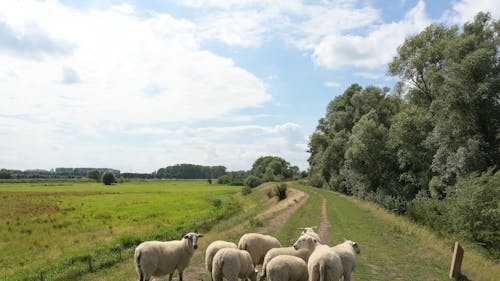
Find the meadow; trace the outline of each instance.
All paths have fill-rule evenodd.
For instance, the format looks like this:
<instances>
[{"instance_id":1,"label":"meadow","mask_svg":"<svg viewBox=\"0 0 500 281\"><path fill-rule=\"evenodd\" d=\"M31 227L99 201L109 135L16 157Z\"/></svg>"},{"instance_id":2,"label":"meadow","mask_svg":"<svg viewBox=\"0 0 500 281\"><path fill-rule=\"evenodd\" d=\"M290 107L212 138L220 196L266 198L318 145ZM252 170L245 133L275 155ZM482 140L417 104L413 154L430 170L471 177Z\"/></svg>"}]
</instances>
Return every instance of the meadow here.
<instances>
[{"instance_id":1,"label":"meadow","mask_svg":"<svg viewBox=\"0 0 500 281\"><path fill-rule=\"evenodd\" d=\"M156 239L167 240L179 239L182 234L196 229L205 234L184 276L190 280L211 280L204 268L204 250L212 240L237 241L245 232L259 232L274 235L285 245L292 245L299 235L299 227L320 225L325 216L329 223L327 244L332 245L342 242L343 238L355 240L360 244L361 251L353 280L452 280L447 277L451 259L453 240L436 234L401 217L389 213L373 204L347 197L334 192L305 186L298 183L288 183L289 187L308 195L303 200L288 198L288 205L280 209L277 199L267 196L274 184L266 184L254 189L250 195L242 196L240 187L209 185L203 181L160 181L156 182L132 182L106 187L100 184L74 184L34 185L28 184L0 185L2 224L0 228L2 240L0 260L3 267L0 273L0 280L58 280L99 281L137 280L132 258L133 249L140 241ZM463 265L463 273L471 280L494 280L500 273L499 264L482 256L470 245L464 244L466 252ZM297 203L298 208L282 221L274 219ZM323 201L327 203L326 216L322 212Z\"/></svg>"},{"instance_id":2,"label":"meadow","mask_svg":"<svg viewBox=\"0 0 500 281\"><path fill-rule=\"evenodd\" d=\"M0 278L7 280L31 280L33 276L46 275L46 280L57 279L62 280L83 274L87 271L94 271L108 267L131 255L131 251L134 245L143 240L152 239L172 239L188 228L203 228L217 220L236 212L239 207L232 202L233 197L241 188L219 185L211 185L204 181L158 181L154 182L129 182L108 186L98 183L30 183L0 184L0 271Z\"/></svg>"}]
</instances>

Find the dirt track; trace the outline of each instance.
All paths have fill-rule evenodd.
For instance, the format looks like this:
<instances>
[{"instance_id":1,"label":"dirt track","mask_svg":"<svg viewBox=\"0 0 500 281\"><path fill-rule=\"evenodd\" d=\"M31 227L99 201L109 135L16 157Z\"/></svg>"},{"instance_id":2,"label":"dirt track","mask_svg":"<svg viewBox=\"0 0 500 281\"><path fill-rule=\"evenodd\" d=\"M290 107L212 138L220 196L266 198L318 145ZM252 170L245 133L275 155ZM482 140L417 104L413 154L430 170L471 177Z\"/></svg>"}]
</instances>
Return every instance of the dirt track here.
<instances>
[{"instance_id":1,"label":"dirt track","mask_svg":"<svg viewBox=\"0 0 500 281\"><path fill-rule=\"evenodd\" d=\"M257 233L271 234L279 230L288 220L292 214L306 202L309 197L307 193L291 188L290 188L286 199L276 203L273 203L272 207L264 210L255 217L259 221L270 219L267 225L258 228ZM200 246L201 250L195 252L190 265L184 273L184 280L188 281L201 280L205 281L210 280L209 275L205 268L204 259L205 249L212 241L219 240L225 240L225 237L238 235L239 236L247 232L246 230L249 224L248 222L243 222L243 223L235 226L221 233L213 234L209 233L202 239L200 239ZM258 188L265 193L275 185L270 184L266 184ZM175 274L174 280L178 280L177 274ZM273 198L272 200L277 200Z\"/></svg>"}]
</instances>

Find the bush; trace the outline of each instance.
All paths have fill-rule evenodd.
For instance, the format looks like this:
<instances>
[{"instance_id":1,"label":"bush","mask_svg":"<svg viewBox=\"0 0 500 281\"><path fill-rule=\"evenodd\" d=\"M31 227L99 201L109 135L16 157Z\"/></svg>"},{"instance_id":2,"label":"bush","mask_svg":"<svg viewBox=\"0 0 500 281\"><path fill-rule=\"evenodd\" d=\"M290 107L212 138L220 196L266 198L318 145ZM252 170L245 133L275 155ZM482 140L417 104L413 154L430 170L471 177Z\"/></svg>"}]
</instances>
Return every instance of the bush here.
<instances>
[{"instance_id":1,"label":"bush","mask_svg":"<svg viewBox=\"0 0 500 281\"><path fill-rule=\"evenodd\" d=\"M455 224L454 227L456 232L460 232L465 231L475 241L482 243L487 247L499 252L500 250L500 200L500 173L493 168L481 175L473 175L466 180L460 183L457 190L450 198L454 220Z\"/></svg>"},{"instance_id":2,"label":"bush","mask_svg":"<svg viewBox=\"0 0 500 281\"><path fill-rule=\"evenodd\" d=\"M435 198L430 198L423 194L419 194L415 199L410 202L407 209L406 214L410 219L417 223L422 224L428 226L437 231L446 231L450 228L449 221L449 210L446 205L446 202L439 200Z\"/></svg>"},{"instance_id":3,"label":"bush","mask_svg":"<svg viewBox=\"0 0 500 281\"><path fill-rule=\"evenodd\" d=\"M243 187L241 193L242 191L242 195L247 195L251 193L252 193L252 189L248 186L244 186L246 187Z\"/></svg>"},{"instance_id":4,"label":"bush","mask_svg":"<svg viewBox=\"0 0 500 281\"><path fill-rule=\"evenodd\" d=\"M287 185L288 184L282 183L275 186L274 191L275 195L277 196L279 201L280 201L286 198L287 196Z\"/></svg>"},{"instance_id":5,"label":"bush","mask_svg":"<svg viewBox=\"0 0 500 281\"><path fill-rule=\"evenodd\" d=\"M8 170L4 169L0 169L0 179L9 179L11 178L11 174Z\"/></svg>"},{"instance_id":6,"label":"bush","mask_svg":"<svg viewBox=\"0 0 500 281\"><path fill-rule=\"evenodd\" d=\"M106 185L110 185L116 182L116 178L114 174L111 172L104 172L102 176L102 182Z\"/></svg>"},{"instance_id":7,"label":"bush","mask_svg":"<svg viewBox=\"0 0 500 281\"><path fill-rule=\"evenodd\" d=\"M249 175L245 180L244 182L245 186L252 188L259 186L262 182L259 178L253 175Z\"/></svg>"},{"instance_id":8,"label":"bush","mask_svg":"<svg viewBox=\"0 0 500 281\"><path fill-rule=\"evenodd\" d=\"M95 169L93 170L92 170L87 173L87 177L90 179L93 179L97 181L98 183L101 178L101 174L99 170Z\"/></svg>"}]
</instances>

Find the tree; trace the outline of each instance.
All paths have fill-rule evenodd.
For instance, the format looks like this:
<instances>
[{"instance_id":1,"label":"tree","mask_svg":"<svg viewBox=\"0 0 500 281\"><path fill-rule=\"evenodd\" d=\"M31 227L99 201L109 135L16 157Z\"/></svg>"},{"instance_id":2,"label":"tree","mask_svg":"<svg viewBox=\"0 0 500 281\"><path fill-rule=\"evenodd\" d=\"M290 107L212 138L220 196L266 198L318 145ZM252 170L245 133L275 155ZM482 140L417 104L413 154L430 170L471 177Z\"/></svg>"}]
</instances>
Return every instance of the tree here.
<instances>
[{"instance_id":1,"label":"tree","mask_svg":"<svg viewBox=\"0 0 500 281\"><path fill-rule=\"evenodd\" d=\"M289 162L288 162L282 158L274 156L265 156L257 159L252 166L250 174L260 179L264 182L274 181L278 181L286 179L291 179L293 176L298 174L298 170L295 166L291 166Z\"/></svg>"},{"instance_id":2,"label":"tree","mask_svg":"<svg viewBox=\"0 0 500 281\"><path fill-rule=\"evenodd\" d=\"M108 171L109 172L104 172L102 176L102 182L106 185L110 185L116 182L116 178L114 174L113 173Z\"/></svg>"},{"instance_id":3,"label":"tree","mask_svg":"<svg viewBox=\"0 0 500 281\"><path fill-rule=\"evenodd\" d=\"M497 165L500 158L500 139L498 133L500 129L500 103L498 97L500 90L498 55L500 20L493 21L488 13L478 13L473 22L464 24L463 32L459 34L456 26L431 25L419 34L408 38L398 50L398 54L388 68L391 73L400 77L411 86L407 97L410 104L420 107L432 118L432 129L426 141L433 154L431 168L433 173L448 186L453 186L472 172L486 170L488 166Z\"/></svg>"},{"instance_id":4,"label":"tree","mask_svg":"<svg viewBox=\"0 0 500 281\"><path fill-rule=\"evenodd\" d=\"M253 175L249 175L245 180L245 186L250 186L248 187L253 188L259 186L262 182L262 180L257 177Z\"/></svg>"},{"instance_id":5,"label":"tree","mask_svg":"<svg viewBox=\"0 0 500 281\"><path fill-rule=\"evenodd\" d=\"M4 169L0 169L0 179L9 179L11 178L11 174L8 170Z\"/></svg>"},{"instance_id":6,"label":"tree","mask_svg":"<svg viewBox=\"0 0 500 281\"><path fill-rule=\"evenodd\" d=\"M87 173L87 177L91 179L93 179L97 181L99 181L101 178L101 174L99 170L95 169L96 170L92 170Z\"/></svg>"},{"instance_id":7,"label":"tree","mask_svg":"<svg viewBox=\"0 0 500 281\"><path fill-rule=\"evenodd\" d=\"M396 156L398 165L398 182L404 191L405 198L411 200L421 190L427 190L432 173L430 168L433 154L427 142L429 135L432 130L432 123L429 116L425 110L416 106L410 105L394 117L392 125L389 130L388 141L388 145L394 152Z\"/></svg>"}]
</instances>

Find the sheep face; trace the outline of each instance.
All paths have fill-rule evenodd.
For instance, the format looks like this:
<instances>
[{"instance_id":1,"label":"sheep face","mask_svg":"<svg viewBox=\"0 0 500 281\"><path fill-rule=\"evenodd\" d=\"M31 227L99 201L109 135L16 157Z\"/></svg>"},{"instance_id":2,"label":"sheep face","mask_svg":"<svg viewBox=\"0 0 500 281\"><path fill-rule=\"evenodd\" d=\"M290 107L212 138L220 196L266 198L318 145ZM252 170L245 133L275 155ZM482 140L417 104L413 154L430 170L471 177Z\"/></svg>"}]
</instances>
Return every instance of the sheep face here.
<instances>
[{"instance_id":1,"label":"sheep face","mask_svg":"<svg viewBox=\"0 0 500 281\"><path fill-rule=\"evenodd\" d=\"M204 237L203 236L203 234L191 233L189 233L185 235L184 238L187 242L188 243L188 247L195 250L198 248L198 238Z\"/></svg>"},{"instance_id":2,"label":"sheep face","mask_svg":"<svg viewBox=\"0 0 500 281\"><path fill-rule=\"evenodd\" d=\"M318 243L318 241L314 238L310 236L306 235L302 235L294 244L293 247L297 250L301 249L306 248L311 250L315 248L315 247Z\"/></svg>"}]
</instances>

